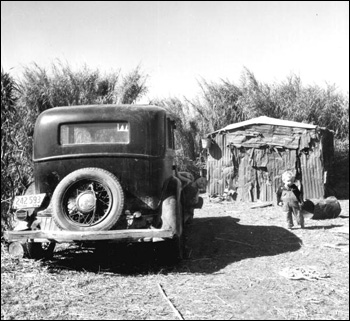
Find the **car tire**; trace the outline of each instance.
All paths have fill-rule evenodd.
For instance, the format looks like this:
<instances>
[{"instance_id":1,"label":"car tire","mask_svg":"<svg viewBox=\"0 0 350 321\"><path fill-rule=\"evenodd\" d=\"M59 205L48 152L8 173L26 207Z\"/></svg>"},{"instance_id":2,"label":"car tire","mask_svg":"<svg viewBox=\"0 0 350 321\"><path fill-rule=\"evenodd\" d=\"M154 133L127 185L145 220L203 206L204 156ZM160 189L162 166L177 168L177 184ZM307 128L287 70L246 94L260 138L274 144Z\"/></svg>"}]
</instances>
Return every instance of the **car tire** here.
<instances>
[{"instance_id":1,"label":"car tire","mask_svg":"<svg viewBox=\"0 0 350 321\"><path fill-rule=\"evenodd\" d=\"M173 253L173 259L176 263L177 262L183 259L184 255L184 238L183 234L180 236L175 236L174 239L171 240L170 249Z\"/></svg>"},{"instance_id":2,"label":"car tire","mask_svg":"<svg viewBox=\"0 0 350 321\"><path fill-rule=\"evenodd\" d=\"M116 224L122 212L124 204L124 194L121 186L117 178L111 173L105 170L98 168L84 168L75 171L66 176L62 180L57 186L53 194L52 199L53 218L57 225L63 230L78 231L92 231L109 230Z\"/></svg>"},{"instance_id":3,"label":"car tire","mask_svg":"<svg viewBox=\"0 0 350 321\"><path fill-rule=\"evenodd\" d=\"M24 242L23 245L24 252L24 256L31 259L48 259L52 258L56 243L54 242L47 242L42 243L36 242Z\"/></svg>"},{"instance_id":4,"label":"car tire","mask_svg":"<svg viewBox=\"0 0 350 321\"><path fill-rule=\"evenodd\" d=\"M175 263L183 258L184 250L183 222L183 218L181 214L181 206L177 200L175 196L170 196L164 200L162 204L162 229L171 229L176 232L173 239L165 241L161 246L162 250L161 254L165 260L171 263Z\"/></svg>"}]
</instances>

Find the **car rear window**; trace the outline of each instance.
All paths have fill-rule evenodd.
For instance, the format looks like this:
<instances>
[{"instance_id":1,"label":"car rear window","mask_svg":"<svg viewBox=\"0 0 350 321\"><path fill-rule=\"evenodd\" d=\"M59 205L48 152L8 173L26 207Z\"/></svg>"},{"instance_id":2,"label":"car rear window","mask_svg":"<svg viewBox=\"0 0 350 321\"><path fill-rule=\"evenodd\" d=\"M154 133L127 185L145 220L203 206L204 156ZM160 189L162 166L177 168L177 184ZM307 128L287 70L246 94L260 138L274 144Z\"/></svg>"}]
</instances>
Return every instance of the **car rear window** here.
<instances>
[{"instance_id":1,"label":"car rear window","mask_svg":"<svg viewBox=\"0 0 350 321\"><path fill-rule=\"evenodd\" d=\"M109 144L113 143L118 144L125 144L129 143L130 137L130 127L128 122L104 122L102 123L84 123L64 124L60 126L60 141L61 145L89 144L99 144L104 143Z\"/></svg>"}]
</instances>

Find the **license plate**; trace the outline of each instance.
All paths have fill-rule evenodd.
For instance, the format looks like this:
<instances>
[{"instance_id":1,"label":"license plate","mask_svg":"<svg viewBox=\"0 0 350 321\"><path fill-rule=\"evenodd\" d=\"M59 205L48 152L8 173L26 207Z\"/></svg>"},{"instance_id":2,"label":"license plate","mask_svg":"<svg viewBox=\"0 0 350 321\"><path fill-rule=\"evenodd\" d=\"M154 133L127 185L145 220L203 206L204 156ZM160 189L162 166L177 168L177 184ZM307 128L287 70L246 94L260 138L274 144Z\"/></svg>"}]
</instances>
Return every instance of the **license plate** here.
<instances>
[{"instance_id":1,"label":"license plate","mask_svg":"<svg viewBox=\"0 0 350 321\"><path fill-rule=\"evenodd\" d=\"M16 196L14 199L13 208L17 209L26 208L35 208L40 207L44 199L46 194L44 193L42 194L27 195L21 196Z\"/></svg>"}]
</instances>

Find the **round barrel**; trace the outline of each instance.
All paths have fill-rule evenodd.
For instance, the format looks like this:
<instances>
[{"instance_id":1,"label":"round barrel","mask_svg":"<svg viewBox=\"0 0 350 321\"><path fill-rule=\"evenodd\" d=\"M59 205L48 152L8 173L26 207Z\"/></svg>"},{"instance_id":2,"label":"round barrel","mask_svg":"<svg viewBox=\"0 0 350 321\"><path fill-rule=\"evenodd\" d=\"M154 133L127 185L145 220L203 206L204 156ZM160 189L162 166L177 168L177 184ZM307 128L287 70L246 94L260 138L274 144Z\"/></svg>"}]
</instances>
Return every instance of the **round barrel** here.
<instances>
[{"instance_id":1,"label":"round barrel","mask_svg":"<svg viewBox=\"0 0 350 321\"><path fill-rule=\"evenodd\" d=\"M302 208L302 209L304 216L306 216L310 213L313 214L311 218L317 220L326 219L330 219L338 217L341 212L341 207L339 201L333 196L331 196L325 199L309 199L305 200L304 204Z\"/></svg>"}]
</instances>

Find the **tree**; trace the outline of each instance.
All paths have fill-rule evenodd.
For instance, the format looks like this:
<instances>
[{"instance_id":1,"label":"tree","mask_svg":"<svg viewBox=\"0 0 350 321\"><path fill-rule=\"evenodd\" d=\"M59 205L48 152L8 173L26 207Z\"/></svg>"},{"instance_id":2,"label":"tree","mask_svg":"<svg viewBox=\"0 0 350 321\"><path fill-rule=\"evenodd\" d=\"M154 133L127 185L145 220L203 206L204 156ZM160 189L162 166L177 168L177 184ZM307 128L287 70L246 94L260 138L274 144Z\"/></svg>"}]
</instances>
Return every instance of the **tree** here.
<instances>
[{"instance_id":1,"label":"tree","mask_svg":"<svg viewBox=\"0 0 350 321\"><path fill-rule=\"evenodd\" d=\"M226 80L222 80L218 83L214 82L209 82L203 79L198 82L201 89L201 95L190 102L199 117L197 118L199 121L200 131L202 135L208 133L232 123L245 120L245 116L240 108L238 104L239 99L242 94L240 88Z\"/></svg>"},{"instance_id":2,"label":"tree","mask_svg":"<svg viewBox=\"0 0 350 321\"><path fill-rule=\"evenodd\" d=\"M138 66L124 77L123 75L122 81L119 87L119 97L118 102L122 104L133 104L145 94L147 93L148 89L146 83L148 76L142 73L140 66Z\"/></svg>"},{"instance_id":3,"label":"tree","mask_svg":"<svg viewBox=\"0 0 350 321\"><path fill-rule=\"evenodd\" d=\"M1 234L6 227L11 226L11 220L10 205L14 195L20 193L27 184L31 174L31 171L22 171L26 167L25 152L25 147L22 142L24 132L21 126L20 117L16 106L18 94L18 86L12 77L2 69L1 72Z\"/></svg>"}]
</instances>

